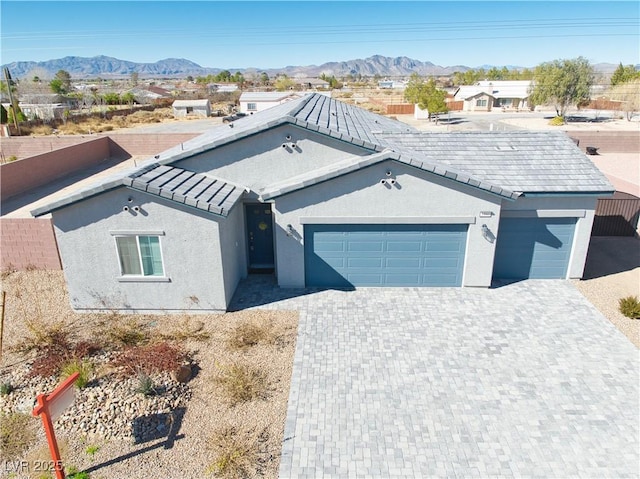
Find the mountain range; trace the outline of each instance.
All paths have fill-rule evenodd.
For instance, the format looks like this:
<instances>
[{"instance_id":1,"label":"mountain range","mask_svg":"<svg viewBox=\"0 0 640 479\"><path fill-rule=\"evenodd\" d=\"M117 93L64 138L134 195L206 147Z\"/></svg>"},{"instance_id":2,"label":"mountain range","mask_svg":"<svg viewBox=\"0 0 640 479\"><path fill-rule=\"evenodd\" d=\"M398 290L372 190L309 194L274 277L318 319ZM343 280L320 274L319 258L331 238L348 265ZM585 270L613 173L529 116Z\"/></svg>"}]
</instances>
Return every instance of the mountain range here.
<instances>
[{"instance_id":1,"label":"mountain range","mask_svg":"<svg viewBox=\"0 0 640 479\"><path fill-rule=\"evenodd\" d=\"M170 58L151 63L139 63L106 56L87 57L70 56L62 58L39 62L29 61L21 61L2 65L2 68L7 67L14 78L22 78L35 73L39 76L52 76L61 69L69 72L74 79L97 77L110 78L127 77L136 72L143 78L202 76L218 73L224 69L203 67L187 59ZM457 71L468 71L470 67L462 65L447 66L445 67L406 57L390 57L375 55L367 58L338 62L330 62L320 65L298 66L289 66L269 69L241 68L227 69L234 73L238 70L245 75L265 72L270 76L282 73L292 77L318 77L323 73L330 76L343 77L350 74L354 75L392 77L407 76L414 72L420 75L449 75ZM606 73L614 71L617 65L606 63L593 65L596 71ZM492 65L481 65L482 68L489 69ZM523 68L516 66L506 66L510 69Z\"/></svg>"}]
</instances>

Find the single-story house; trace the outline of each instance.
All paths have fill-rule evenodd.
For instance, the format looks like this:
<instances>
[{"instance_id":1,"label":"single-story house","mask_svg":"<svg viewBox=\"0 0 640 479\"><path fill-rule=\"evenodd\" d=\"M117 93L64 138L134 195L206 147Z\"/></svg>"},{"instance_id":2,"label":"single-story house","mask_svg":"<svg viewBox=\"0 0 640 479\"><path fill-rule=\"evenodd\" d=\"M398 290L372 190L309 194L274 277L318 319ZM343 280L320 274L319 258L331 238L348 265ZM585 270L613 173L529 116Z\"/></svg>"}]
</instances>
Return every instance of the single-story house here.
<instances>
[{"instance_id":1,"label":"single-story house","mask_svg":"<svg viewBox=\"0 0 640 479\"><path fill-rule=\"evenodd\" d=\"M466 86L460 86L454 95L455 101L464 101L463 111L490 111L494 108L515 109L528 109L528 104L529 92L532 82L530 81L479 81L474 85Z\"/></svg>"},{"instance_id":2,"label":"single-story house","mask_svg":"<svg viewBox=\"0 0 640 479\"><path fill-rule=\"evenodd\" d=\"M200 99L196 100L175 100L172 105L174 117L185 117L189 116L206 117L211 116L211 106L208 99Z\"/></svg>"},{"instance_id":3,"label":"single-story house","mask_svg":"<svg viewBox=\"0 0 640 479\"><path fill-rule=\"evenodd\" d=\"M243 92L239 99L240 107L240 112L251 114L262 111L281 104L292 101L299 98L305 94L303 93L289 91L281 92Z\"/></svg>"},{"instance_id":4,"label":"single-story house","mask_svg":"<svg viewBox=\"0 0 640 479\"><path fill-rule=\"evenodd\" d=\"M381 89L405 89L406 87L406 82L402 81L392 80L381 80L379 81L378 82L378 88Z\"/></svg>"},{"instance_id":5,"label":"single-story house","mask_svg":"<svg viewBox=\"0 0 640 479\"><path fill-rule=\"evenodd\" d=\"M564 132L503 131L499 132L423 132L400 122L315 93L218 127L164 152L133 169L31 212L35 216L51 214L72 305L76 310L169 311L225 311L241 279L253 272L274 273L280 287L488 287L495 281L534 278L580 278L583 273L597 197L613 194L613 186Z\"/></svg>"},{"instance_id":6,"label":"single-story house","mask_svg":"<svg viewBox=\"0 0 640 479\"><path fill-rule=\"evenodd\" d=\"M295 78L295 82L301 87L306 90L325 89L329 88L329 83L325 80L318 78L303 77Z\"/></svg>"}]
</instances>

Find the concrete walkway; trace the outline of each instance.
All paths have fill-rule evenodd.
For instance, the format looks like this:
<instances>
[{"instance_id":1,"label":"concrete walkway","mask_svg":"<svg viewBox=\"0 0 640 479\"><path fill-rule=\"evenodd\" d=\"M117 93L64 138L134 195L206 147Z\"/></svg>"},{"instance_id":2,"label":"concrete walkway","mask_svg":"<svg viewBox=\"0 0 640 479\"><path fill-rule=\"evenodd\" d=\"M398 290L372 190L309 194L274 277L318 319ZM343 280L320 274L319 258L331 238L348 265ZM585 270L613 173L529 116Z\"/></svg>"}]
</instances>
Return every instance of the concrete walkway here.
<instances>
[{"instance_id":1,"label":"concrete walkway","mask_svg":"<svg viewBox=\"0 0 640 479\"><path fill-rule=\"evenodd\" d=\"M504 477L639 477L639 351L567 281L526 281L490 290L442 288L359 289L355 291L280 290L262 279L241 285L235 301L236 308L255 307L300 310L300 322L280 469L281 478L359 478Z\"/></svg>"}]
</instances>

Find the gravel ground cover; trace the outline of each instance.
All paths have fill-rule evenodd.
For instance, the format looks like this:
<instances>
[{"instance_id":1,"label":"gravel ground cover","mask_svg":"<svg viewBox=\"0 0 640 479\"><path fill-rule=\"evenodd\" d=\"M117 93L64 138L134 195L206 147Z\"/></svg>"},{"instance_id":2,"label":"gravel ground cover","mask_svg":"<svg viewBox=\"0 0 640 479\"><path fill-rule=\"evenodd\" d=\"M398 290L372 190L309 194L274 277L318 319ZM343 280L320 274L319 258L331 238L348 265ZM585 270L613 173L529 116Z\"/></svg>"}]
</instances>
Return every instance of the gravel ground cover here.
<instances>
[{"instance_id":1,"label":"gravel ground cover","mask_svg":"<svg viewBox=\"0 0 640 479\"><path fill-rule=\"evenodd\" d=\"M137 378L121 378L105 368L103 358L114 352L100 353L91 359L97 364L95 381L76 393L74 404L58 421L56 429L65 466L88 472L91 478L178 478L231 477L228 452L233 451L249 459L240 477L277 477L289 389L297 326L297 312L252 310L218 315L161 315L136 317L137 322L154 337L168 335L187 352L193 378L183 384L172 374L160 373L151 376L159 392L148 397L136 392ZM25 320L34 318L52 323L59 321L80 340L100 341L104 323L118 318L108 314L77 314L70 309L62 271L28 271L2 274L2 289L7 292L0 382L11 382L14 389L10 394L0 395L0 410L30 412L36 394L50 391L59 382L58 378L26 378L34 356L19 354L12 349L31 334ZM37 435L29 448L19 456L10 458L0 457L0 477L27 478L43 478L42 467L50 458L39 418L29 418L27 425ZM259 387L251 397L237 399L238 389L231 389L220 379L236 370L252 372ZM261 333L254 342L250 335L256 329ZM11 474L17 467L23 468L19 474Z\"/></svg>"}]
</instances>

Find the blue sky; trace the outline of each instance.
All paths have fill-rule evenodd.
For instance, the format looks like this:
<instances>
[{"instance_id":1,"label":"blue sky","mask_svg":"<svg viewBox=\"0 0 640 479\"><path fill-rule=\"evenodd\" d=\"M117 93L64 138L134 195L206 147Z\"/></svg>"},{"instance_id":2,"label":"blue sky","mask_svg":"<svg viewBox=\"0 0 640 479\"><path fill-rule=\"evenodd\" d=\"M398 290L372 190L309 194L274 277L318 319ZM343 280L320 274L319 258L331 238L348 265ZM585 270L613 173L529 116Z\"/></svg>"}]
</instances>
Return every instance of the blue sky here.
<instances>
[{"instance_id":1,"label":"blue sky","mask_svg":"<svg viewBox=\"0 0 640 479\"><path fill-rule=\"evenodd\" d=\"M215 1L40 1L0 0L1 26L1 64L17 61L41 61L69 56L87 57L105 55L137 62L152 62L171 57L189 59L205 67L234 68L276 68L291 65L307 65L362 58L377 54L394 57L403 56L444 66L461 65L476 67L484 64L534 66L545 61L583 56L593 63L602 62L632 64L640 63L640 3L636 1L500 1L496 2L474 1L425 1L393 2L375 1L337 2L285 1L281 2Z\"/></svg>"}]
</instances>

